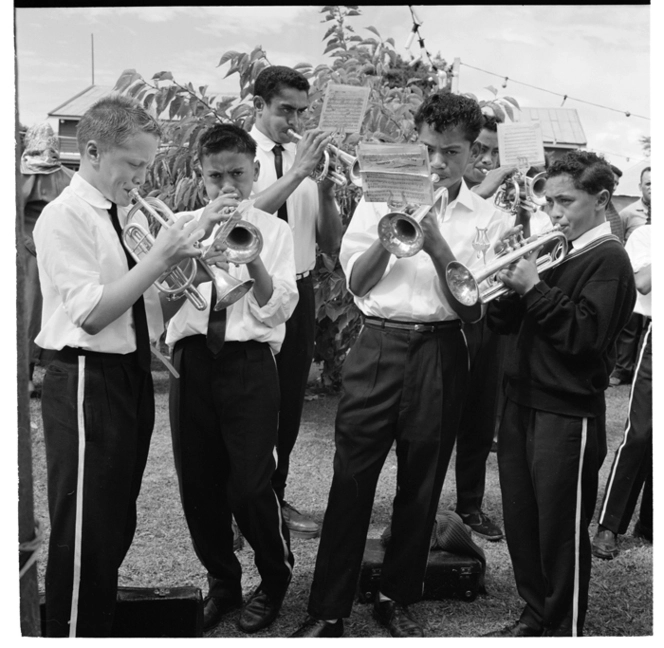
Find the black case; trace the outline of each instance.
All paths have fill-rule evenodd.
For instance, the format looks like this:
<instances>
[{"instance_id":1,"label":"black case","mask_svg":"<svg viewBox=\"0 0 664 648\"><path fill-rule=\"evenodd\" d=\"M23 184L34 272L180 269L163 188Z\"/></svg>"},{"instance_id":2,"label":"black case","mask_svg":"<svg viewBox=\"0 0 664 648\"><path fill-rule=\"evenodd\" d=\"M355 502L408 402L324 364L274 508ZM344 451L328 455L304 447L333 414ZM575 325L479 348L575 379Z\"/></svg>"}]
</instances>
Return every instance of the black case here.
<instances>
[{"instance_id":1,"label":"black case","mask_svg":"<svg viewBox=\"0 0 664 648\"><path fill-rule=\"evenodd\" d=\"M159 588L118 587L117 603L111 636L117 638L138 638L203 637L203 601L200 589L192 586ZM46 637L44 595L40 594L40 607L42 630L42 635Z\"/></svg>"},{"instance_id":2,"label":"black case","mask_svg":"<svg viewBox=\"0 0 664 648\"><path fill-rule=\"evenodd\" d=\"M461 555L439 550L434 550L429 552L429 558L425 577L423 599L432 600L439 600L447 598L458 598L468 602L472 601L476 598L479 588L482 565L479 559L473 557ZM380 539L367 539L365 547L358 587L358 600L363 603L372 602L379 588L380 578L385 551Z\"/></svg>"}]
</instances>

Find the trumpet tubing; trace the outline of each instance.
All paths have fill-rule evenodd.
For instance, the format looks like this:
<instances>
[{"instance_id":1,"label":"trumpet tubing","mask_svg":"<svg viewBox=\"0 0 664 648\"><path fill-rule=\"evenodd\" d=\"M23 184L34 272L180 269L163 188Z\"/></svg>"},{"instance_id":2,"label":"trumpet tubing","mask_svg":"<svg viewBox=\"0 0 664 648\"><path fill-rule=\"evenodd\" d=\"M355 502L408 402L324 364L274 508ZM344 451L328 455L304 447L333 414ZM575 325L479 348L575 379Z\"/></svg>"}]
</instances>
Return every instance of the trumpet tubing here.
<instances>
[{"instance_id":1,"label":"trumpet tubing","mask_svg":"<svg viewBox=\"0 0 664 648\"><path fill-rule=\"evenodd\" d=\"M446 269L446 281L452 295L459 303L465 306L473 306L479 301L485 303L513 292L497 278L497 273L542 246L551 245L551 249L540 254L536 261L538 272L544 271L561 263L567 252L567 242L563 233L556 229L533 238L522 247L499 257L476 276L465 266L459 262L455 261L450 262ZM480 291L480 284L487 281L487 287L484 291Z\"/></svg>"},{"instance_id":2,"label":"trumpet tubing","mask_svg":"<svg viewBox=\"0 0 664 648\"><path fill-rule=\"evenodd\" d=\"M544 206L546 203L545 192L546 172L539 173L532 177L525 176L521 172L517 171L508 177L499 188L494 197L494 204L498 209L511 213L517 213L521 201L520 194L520 183L523 183L526 196L526 198L538 206Z\"/></svg>"},{"instance_id":3,"label":"trumpet tubing","mask_svg":"<svg viewBox=\"0 0 664 648\"><path fill-rule=\"evenodd\" d=\"M328 144L321 160L311 176L317 182L321 182L328 177L333 182L341 187L345 186L349 180L356 186L361 187L362 183L358 159L354 156L331 144ZM334 168L334 164L331 165L332 157L348 170L348 179L345 173L338 171ZM303 138L291 128L286 132L291 138L298 142Z\"/></svg>"}]
</instances>

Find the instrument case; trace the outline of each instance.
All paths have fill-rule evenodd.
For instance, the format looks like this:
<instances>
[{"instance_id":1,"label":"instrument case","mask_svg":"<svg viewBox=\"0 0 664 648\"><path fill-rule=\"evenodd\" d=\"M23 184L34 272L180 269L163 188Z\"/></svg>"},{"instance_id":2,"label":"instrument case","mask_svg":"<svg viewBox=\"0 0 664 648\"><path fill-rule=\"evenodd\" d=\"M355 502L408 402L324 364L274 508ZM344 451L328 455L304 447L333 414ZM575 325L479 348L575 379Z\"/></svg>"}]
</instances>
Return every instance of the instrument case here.
<instances>
[{"instance_id":1,"label":"instrument case","mask_svg":"<svg viewBox=\"0 0 664 648\"><path fill-rule=\"evenodd\" d=\"M191 586L181 587L158 587L154 588L130 587L118 587L117 602L111 636L117 638L151 638L203 637L203 601L200 588ZM40 593L40 607L42 636L46 636L44 595Z\"/></svg>"},{"instance_id":2,"label":"instrument case","mask_svg":"<svg viewBox=\"0 0 664 648\"><path fill-rule=\"evenodd\" d=\"M475 599L479 590L482 564L478 558L448 552L441 550L431 550L429 555L424 584L423 600L440 600L448 598L456 598L469 602ZM367 539L365 547L358 587L358 600L363 603L373 602L379 587L382 567L385 551L380 539Z\"/></svg>"}]
</instances>

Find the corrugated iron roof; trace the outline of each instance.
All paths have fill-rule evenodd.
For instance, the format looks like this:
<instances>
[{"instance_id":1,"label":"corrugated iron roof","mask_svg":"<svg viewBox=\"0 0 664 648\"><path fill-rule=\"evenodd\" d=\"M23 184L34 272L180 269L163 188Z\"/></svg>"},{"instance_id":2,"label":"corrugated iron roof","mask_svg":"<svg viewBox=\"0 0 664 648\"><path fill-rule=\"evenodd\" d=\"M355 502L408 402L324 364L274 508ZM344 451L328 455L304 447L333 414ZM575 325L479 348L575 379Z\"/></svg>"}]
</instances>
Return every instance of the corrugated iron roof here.
<instances>
[{"instance_id":1,"label":"corrugated iron roof","mask_svg":"<svg viewBox=\"0 0 664 648\"><path fill-rule=\"evenodd\" d=\"M568 108L528 108L525 107L521 109L520 121L532 121L539 120L541 124L543 140L545 145L575 146L574 147L587 145L587 139L584 132L576 109Z\"/></svg>"},{"instance_id":2,"label":"corrugated iron roof","mask_svg":"<svg viewBox=\"0 0 664 648\"><path fill-rule=\"evenodd\" d=\"M104 86L92 85L48 113L48 117L63 118L79 118L98 100L110 94L114 89L110 86Z\"/></svg>"}]
</instances>

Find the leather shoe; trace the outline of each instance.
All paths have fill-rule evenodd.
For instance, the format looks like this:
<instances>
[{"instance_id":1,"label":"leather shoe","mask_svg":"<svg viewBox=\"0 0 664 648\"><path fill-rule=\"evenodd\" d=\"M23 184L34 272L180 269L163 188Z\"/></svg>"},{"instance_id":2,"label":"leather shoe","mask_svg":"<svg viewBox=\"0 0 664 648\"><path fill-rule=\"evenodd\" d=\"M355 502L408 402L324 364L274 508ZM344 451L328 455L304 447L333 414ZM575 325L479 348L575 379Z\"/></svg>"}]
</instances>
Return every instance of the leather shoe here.
<instances>
[{"instance_id":1,"label":"leather shoe","mask_svg":"<svg viewBox=\"0 0 664 648\"><path fill-rule=\"evenodd\" d=\"M294 633L290 636L294 638L298 637L303 638L330 638L343 636L343 620L339 619L333 623L311 617L308 617L301 627Z\"/></svg>"},{"instance_id":2,"label":"leather shoe","mask_svg":"<svg viewBox=\"0 0 664 648\"><path fill-rule=\"evenodd\" d=\"M633 534L635 538L643 539L652 544L653 540L653 534L652 529L653 528L649 529L643 525L639 519L634 525Z\"/></svg>"},{"instance_id":3,"label":"leather shoe","mask_svg":"<svg viewBox=\"0 0 664 648\"><path fill-rule=\"evenodd\" d=\"M239 627L243 632L251 634L259 631L270 625L276 618L281 607L283 596L277 599L271 597L268 593L263 590L261 585L256 589L242 609L238 623Z\"/></svg>"},{"instance_id":4,"label":"leather shoe","mask_svg":"<svg viewBox=\"0 0 664 648\"><path fill-rule=\"evenodd\" d=\"M480 511L479 512L466 514L460 512L459 514L463 521L474 533L483 538L490 541L500 541L504 536L502 531L484 512Z\"/></svg>"},{"instance_id":5,"label":"leather shoe","mask_svg":"<svg viewBox=\"0 0 664 648\"><path fill-rule=\"evenodd\" d=\"M532 628L519 620L501 629L482 635L484 637L537 637L543 635L543 631Z\"/></svg>"},{"instance_id":6,"label":"leather shoe","mask_svg":"<svg viewBox=\"0 0 664 648\"><path fill-rule=\"evenodd\" d=\"M300 512L287 502L284 501L282 505L282 515L291 534L295 537L306 539L312 539L318 537L320 533L320 526L313 520L300 513Z\"/></svg>"},{"instance_id":7,"label":"leather shoe","mask_svg":"<svg viewBox=\"0 0 664 648\"><path fill-rule=\"evenodd\" d=\"M387 628L393 637L423 637L424 633L422 627L411 617L407 606L403 605L391 600L379 601L378 595L374 603L373 616L380 624Z\"/></svg>"},{"instance_id":8,"label":"leather shoe","mask_svg":"<svg viewBox=\"0 0 664 648\"><path fill-rule=\"evenodd\" d=\"M591 550L593 555L601 559L610 560L614 558L618 555L619 551L617 544L617 535L610 530L600 526L592 542Z\"/></svg>"},{"instance_id":9,"label":"leather shoe","mask_svg":"<svg viewBox=\"0 0 664 648\"><path fill-rule=\"evenodd\" d=\"M242 595L239 594L235 597L219 597L209 596L204 599L203 626L203 630L207 631L217 626L221 621L223 616L235 609L242 607Z\"/></svg>"}]
</instances>

